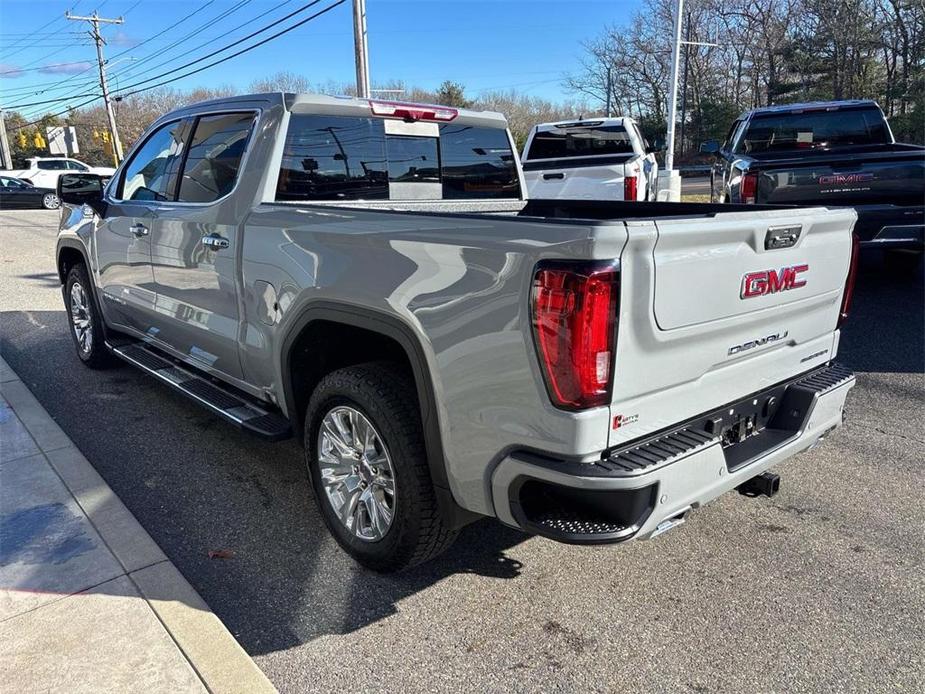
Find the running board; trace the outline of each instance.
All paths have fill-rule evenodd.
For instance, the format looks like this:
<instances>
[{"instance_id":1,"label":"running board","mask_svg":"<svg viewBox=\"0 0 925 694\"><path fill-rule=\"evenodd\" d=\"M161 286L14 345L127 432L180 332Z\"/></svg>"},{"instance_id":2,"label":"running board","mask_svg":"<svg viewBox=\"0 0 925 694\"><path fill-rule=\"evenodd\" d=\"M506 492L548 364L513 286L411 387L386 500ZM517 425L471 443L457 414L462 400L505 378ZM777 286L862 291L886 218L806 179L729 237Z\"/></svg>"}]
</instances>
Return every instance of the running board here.
<instances>
[{"instance_id":1,"label":"running board","mask_svg":"<svg viewBox=\"0 0 925 694\"><path fill-rule=\"evenodd\" d=\"M124 360L192 399L243 430L268 440L277 441L292 437L292 431L288 419L280 413L268 410L256 401L222 387L210 380L162 356L153 349L140 342L131 342L124 344L108 344L111 351Z\"/></svg>"}]
</instances>

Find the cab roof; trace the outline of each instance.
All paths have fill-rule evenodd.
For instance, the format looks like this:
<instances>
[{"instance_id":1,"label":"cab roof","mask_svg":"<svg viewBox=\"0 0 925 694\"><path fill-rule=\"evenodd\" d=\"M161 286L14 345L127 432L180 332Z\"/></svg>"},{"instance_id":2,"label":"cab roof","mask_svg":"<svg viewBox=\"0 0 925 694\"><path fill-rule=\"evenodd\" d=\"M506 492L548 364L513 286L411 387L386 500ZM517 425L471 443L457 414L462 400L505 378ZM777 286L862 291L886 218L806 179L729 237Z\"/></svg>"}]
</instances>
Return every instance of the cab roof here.
<instances>
[{"instance_id":1,"label":"cab roof","mask_svg":"<svg viewBox=\"0 0 925 694\"><path fill-rule=\"evenodd\" d=\"M745 118L757 115L790 113L813 110L838 110L863 107L879 107L876 101L868 99L857 99L855 100L838 100L807 102L788 104L775 105L753 109L742 114L739 118Z\"/></svg>"}]
</instances>

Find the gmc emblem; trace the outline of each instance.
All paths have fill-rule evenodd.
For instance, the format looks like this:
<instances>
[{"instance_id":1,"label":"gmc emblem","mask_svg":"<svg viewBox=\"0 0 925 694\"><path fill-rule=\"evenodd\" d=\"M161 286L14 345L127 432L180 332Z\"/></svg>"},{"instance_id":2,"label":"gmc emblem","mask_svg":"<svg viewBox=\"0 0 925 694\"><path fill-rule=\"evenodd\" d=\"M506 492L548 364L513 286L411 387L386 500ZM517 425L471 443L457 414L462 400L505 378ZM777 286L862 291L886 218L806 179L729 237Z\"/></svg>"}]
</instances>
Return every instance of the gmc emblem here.
<instances>
[{"instance_id":1,"label":"gmc emblem","mask_svg":"<svg viewBox=\"0 0 925 694\"><path fill-rule=\"evenodd\" d=\"M805 286L806 279L798 279L798 275L810 269L807 263L783 268L779 271L773 269L749 273L744 276L740 296L744 299L777 293Z\"/></svg>"},{"instance_id":2,"label":"gmc emblem","mask_svg":"<svg viewBox=\"0 0 925 694\"><path fill-rule=\"evenodd\" d=\"M875 179L873 173L855 173L853 174L836 174L820 176L817 181L821 185L836 185L851 184L869 182Z\"/></svg>"}]
</instances>

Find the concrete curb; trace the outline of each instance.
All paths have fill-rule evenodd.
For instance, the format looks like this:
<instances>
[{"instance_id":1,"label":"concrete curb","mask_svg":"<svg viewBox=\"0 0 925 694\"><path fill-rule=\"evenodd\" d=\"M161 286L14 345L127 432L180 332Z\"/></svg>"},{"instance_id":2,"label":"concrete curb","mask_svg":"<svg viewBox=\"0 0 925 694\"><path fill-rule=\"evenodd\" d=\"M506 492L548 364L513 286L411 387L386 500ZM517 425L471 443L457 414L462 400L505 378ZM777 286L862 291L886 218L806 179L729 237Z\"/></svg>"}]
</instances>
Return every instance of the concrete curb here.
<instances>
[{"instance_id":1,"label":"concrete curb","mask_svg":"<svg viewBox=\"0 0 925 694\"><path fill-rule=\"evenodd\" d=\"M209 691L219 693L263 694L277 691L271 683L198 594L46 411L27 387L0 356L0 391L107 546Z\"/></svg>"}]
</instances>

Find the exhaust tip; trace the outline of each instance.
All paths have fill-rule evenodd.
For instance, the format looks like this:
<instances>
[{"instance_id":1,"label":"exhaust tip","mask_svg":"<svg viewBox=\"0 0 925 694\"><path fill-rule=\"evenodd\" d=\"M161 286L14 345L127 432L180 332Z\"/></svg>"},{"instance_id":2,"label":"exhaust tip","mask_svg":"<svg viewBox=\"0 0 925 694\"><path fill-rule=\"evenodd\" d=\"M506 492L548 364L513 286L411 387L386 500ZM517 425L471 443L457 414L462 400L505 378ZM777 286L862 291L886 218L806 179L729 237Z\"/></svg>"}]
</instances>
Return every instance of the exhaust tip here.
<instances>
[{"instance_id":1,"label":"exhaust tip","mask_svg":"<svg viewBox=\"0 0 925 694\"><path fill-rule=\"evenodd\" d=\"M739 493L745 496L751 497L762 496L772 497L776 495L780 488L780 477L775 473L765 472L748 480L740 485L736 488Z\"/></svg>"}]
</instances>

